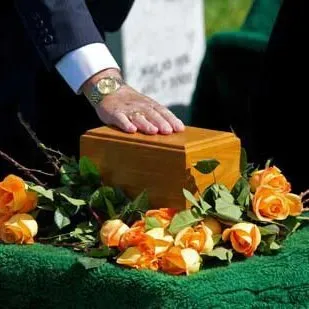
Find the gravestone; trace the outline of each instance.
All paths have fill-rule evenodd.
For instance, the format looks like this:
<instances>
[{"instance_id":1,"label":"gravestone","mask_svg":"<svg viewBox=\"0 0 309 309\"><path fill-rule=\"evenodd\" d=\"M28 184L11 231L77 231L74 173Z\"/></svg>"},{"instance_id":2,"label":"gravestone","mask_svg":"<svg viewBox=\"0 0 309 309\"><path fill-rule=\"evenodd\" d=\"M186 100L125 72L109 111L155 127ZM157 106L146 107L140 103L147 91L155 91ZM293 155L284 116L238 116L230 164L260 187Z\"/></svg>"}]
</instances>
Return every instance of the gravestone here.
<instances>
[{"instance_id":1,"label":"gravestone","mask_svg":"<svg viewBox=\"0 0 309 309\"><path fill-rule=\"evenodd\" d=\"M127 83L139 91L168 107L186 122L187 111L195 85L201 62L204 55L206 44L205 36L203 0L136 0L129 15L119 33L107 35L107 42L112 52L123 69Z\"/></svg>"}]
</instances>

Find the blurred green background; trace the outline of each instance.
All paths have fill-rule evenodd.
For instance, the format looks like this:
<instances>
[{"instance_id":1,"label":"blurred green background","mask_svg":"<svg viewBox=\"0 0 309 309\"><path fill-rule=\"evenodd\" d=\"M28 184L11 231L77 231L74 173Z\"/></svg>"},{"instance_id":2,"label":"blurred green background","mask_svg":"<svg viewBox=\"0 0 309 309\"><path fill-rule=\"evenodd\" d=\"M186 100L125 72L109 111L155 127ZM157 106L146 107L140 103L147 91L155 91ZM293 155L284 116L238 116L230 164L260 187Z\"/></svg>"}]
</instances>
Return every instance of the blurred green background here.
<instances>
[{"instance_id":1,"label":"blurred green background","mask_svg":"<svg viewBox=\"0 0 309 309\"><path fill-rule=\"evenodd\" d=\"M206 29L206 33L209 38L213 33L224 30L231 30L239 28L244 20L254 0L204 0L205 2Z\"/></svg>"}]
</instances>

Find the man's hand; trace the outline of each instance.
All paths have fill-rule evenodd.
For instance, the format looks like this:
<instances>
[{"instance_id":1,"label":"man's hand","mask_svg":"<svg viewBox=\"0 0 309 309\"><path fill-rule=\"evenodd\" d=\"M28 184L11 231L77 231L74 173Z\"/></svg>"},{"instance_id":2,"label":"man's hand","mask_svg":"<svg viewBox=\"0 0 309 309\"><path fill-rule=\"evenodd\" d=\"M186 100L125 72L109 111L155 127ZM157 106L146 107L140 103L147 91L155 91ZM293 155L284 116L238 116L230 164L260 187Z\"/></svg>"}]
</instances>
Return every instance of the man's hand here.
<instances>
[{"instance_id":1,"label":"man's hand","mask_svg":"<svg viewBox=\"0 0 309 309\"><path fill-rule=\"evenodd\" d=\"M100 119L107 125L113 125L129 133L133 133L137 131L147 134L155 134L159 133L164 134L170 134L174 132L180 132L184 130L184 124L170 111L166 108L150 98L139 93L129 86L127 85L122 85L121 88L114 93L107 95L99 105L95 107L97 113ZM120 77L119 70L109 69L98 74L92 78L84 85L83 90L86 95L90 90L92 86L101 78L108 76L113 76Z\"/></svg>"}]
</instances>

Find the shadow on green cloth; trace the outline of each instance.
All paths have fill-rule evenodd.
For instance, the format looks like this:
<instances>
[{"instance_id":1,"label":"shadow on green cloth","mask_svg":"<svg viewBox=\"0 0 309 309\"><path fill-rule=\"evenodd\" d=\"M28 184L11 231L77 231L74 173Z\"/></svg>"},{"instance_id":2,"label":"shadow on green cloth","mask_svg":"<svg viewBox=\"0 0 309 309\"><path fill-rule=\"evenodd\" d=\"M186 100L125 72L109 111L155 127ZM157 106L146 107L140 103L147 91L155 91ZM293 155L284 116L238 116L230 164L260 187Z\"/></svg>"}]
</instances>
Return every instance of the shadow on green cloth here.
<instances>
[{"instance_id":1,"label":"shadow on green cloth","mask_svg":"<svg viewBox=\"0 0 309 309\"><path fill-rule=\"evenodd\" d=\"M220 32L215 34L208 40L206 53L200 69L195 91L192 98L189 123L194 126L227 131L232 130L241 137L244 147L250 149L251 136L250 127L252 115L250 109L250 96L255 93L267 45L272 29L281 5L281 0L255 0L243 25L238 31Z\"/></svg>"}]
</instances>

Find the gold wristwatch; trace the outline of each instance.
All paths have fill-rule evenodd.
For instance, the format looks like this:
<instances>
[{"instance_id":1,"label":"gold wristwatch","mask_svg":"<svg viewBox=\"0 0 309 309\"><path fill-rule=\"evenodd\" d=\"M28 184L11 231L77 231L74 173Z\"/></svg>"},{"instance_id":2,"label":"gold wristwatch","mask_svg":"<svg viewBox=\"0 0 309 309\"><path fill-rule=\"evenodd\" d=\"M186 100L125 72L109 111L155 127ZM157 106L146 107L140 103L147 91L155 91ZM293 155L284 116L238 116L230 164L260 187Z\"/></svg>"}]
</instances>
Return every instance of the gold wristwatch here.
<instances>
[{"instance_id":1,"label":"gold wristwatch","mask_svg":"<svg viewBox=\"0 0 309 309\"><path fill-rule=\"evenodd\" d=\"M104 77L99 80L91 90L89 94L88 93L87 98L91 104L95 106L99 104L104 98L104 97L108 95L116 92L124 83L123 79L117 77L111 76L107 76L109 77Z\"/></svg>"}]
</instances>

